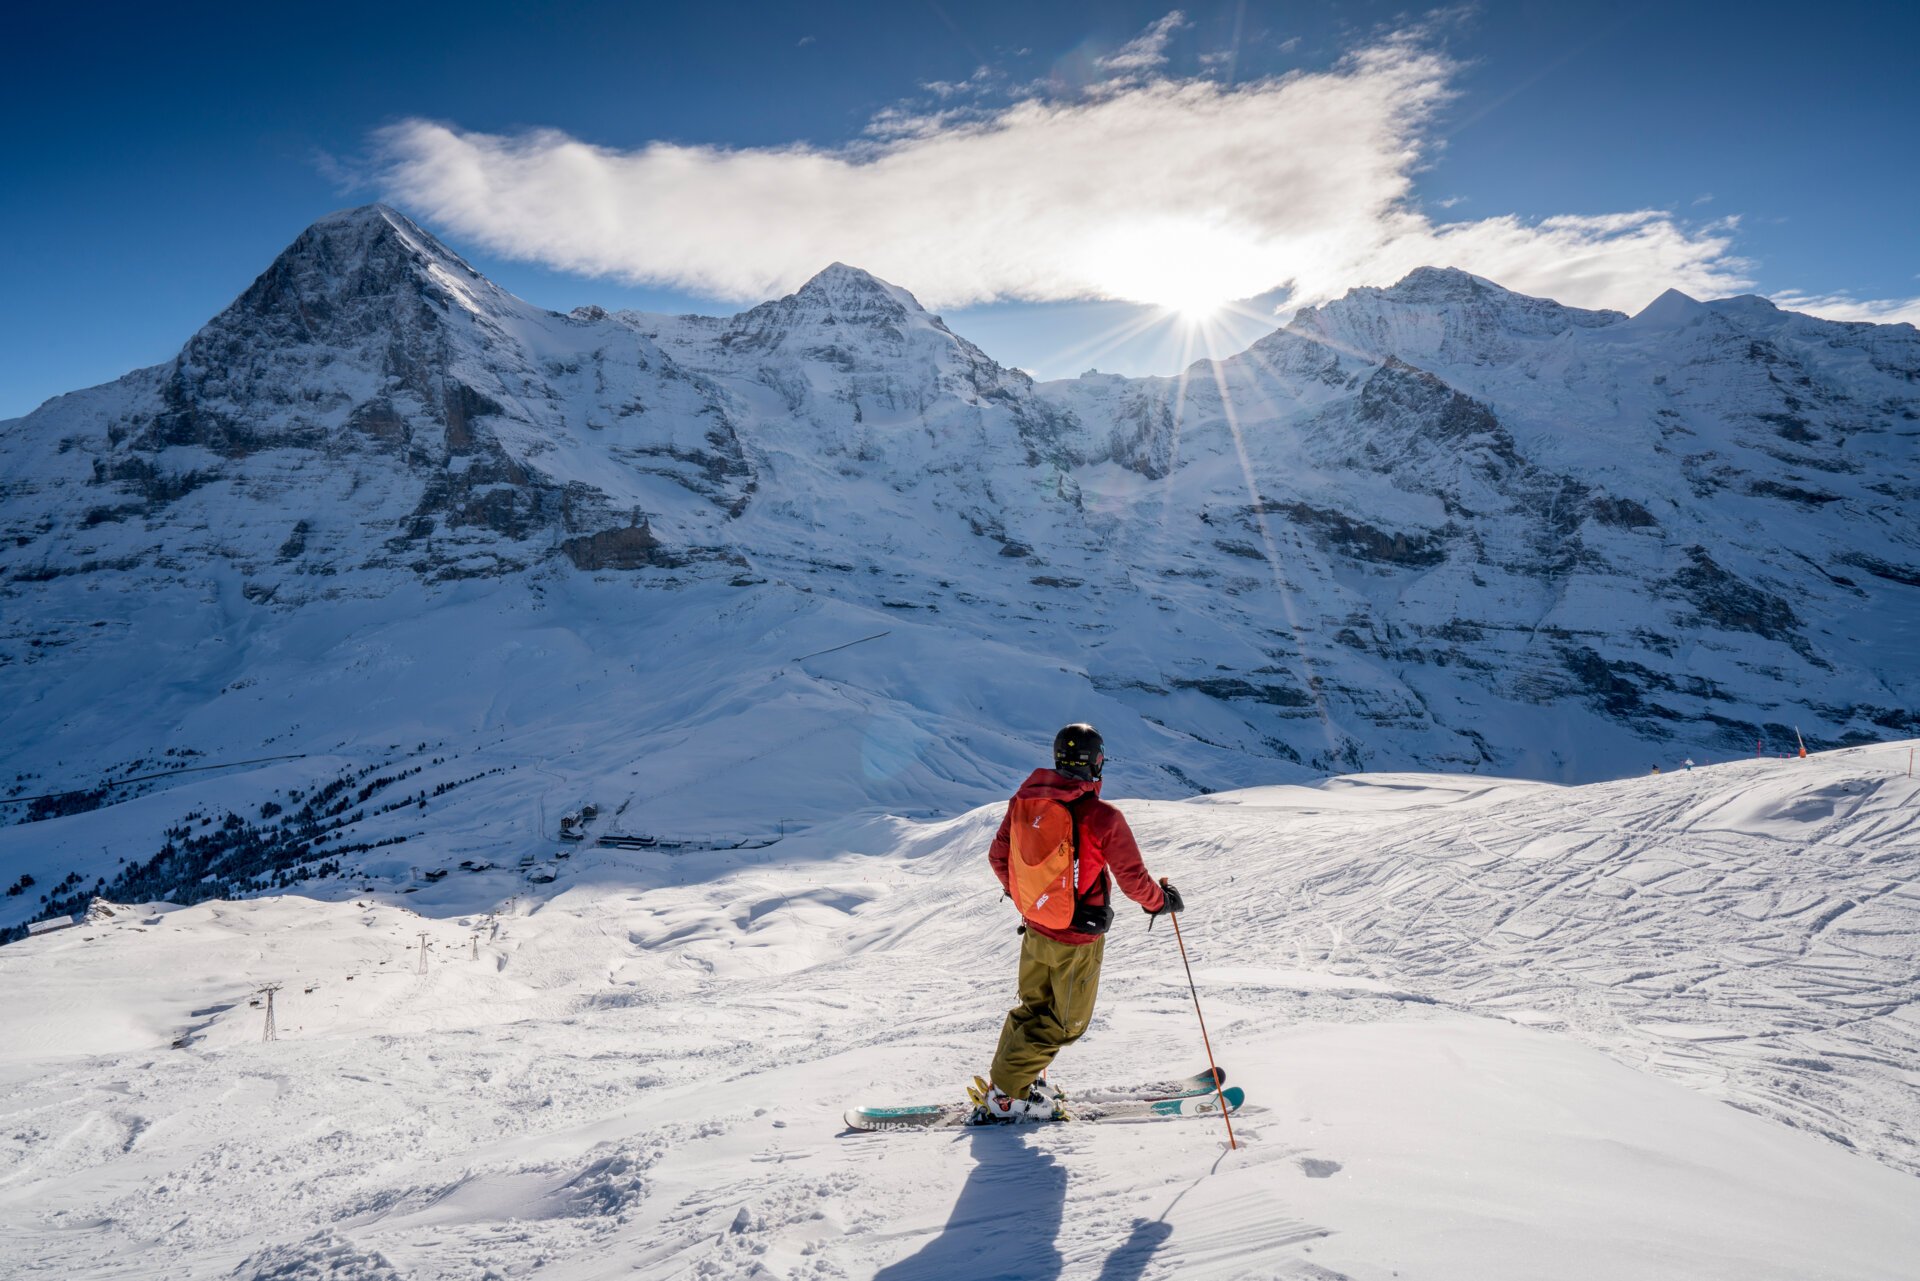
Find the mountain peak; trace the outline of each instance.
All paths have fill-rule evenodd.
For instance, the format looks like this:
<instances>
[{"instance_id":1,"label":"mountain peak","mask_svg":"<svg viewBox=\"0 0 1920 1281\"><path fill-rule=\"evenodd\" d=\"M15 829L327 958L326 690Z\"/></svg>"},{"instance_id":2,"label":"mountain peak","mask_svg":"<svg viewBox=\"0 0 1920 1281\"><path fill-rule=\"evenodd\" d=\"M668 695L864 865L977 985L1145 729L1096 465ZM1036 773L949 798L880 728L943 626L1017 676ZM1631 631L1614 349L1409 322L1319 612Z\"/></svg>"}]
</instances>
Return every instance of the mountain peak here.
<instances>
[{"instance_id":1,"label":"mountain peak","mask_svg":"<svg viewBox=\"0 0 1920 1281\"><path fill-rule=\"evenodd\" d=\"M1675 288L1668 288L1632 318L1635 324L1676 326L1684 324L1705 313L1705 304Z\"/></svg>"},{"instance_id":2,"label":"mountain peak","mask_svg":"<svg viewBox=\"0 0 1920 1281\"><path fill-rule=\"evenodd\" d=\"M439 240L394 208L377 203L332 212L308 226L229 309L270 327L285 326L313 337L340 316L360 314L378 299L383 307L406 306L406 300L429 298L474 312L511 310L516 303Z\"/></svg>"},{"instance_id":3,"label":"mountain peak","mask_svg":"<svg viewBox=\"0 0 1920 1281\"><path fill-rule=\"evenodd\" d=\"M877 305L889 309L896 308L907 314L924 313L924 309L909 291L885 281L860 268L836 261L813 276L792 296L817 305L824 304L837 311L848 308L858 311L867 310Z\"/></svg>"},{"instance_id":4,"label":"mountain peak","mask_svg":"<svg viewBox=\"0 0 1920 1281\"><path fill-rule=\"evenodd\" d=\"M321 260L321 265L338 270L362 267L384 250L396 250L419 266L435 263L476 281L481 275L452 250L401 212L381 202L336 211L314 221L277 259L275 266L292 259L308 258Z\"/></svg>"},{"instance_id":5,"label":"mountain peak","mask_svg":"<svg viewBox=\"0 0 1920 1281\"><path fill-rule=\"evenodd\" d=\"M1786 315L1775 303L1765 297L1753 294L1742 294L1734 297L1719 299L1705 305L1717 314L1739 321L1768 324L1777 323Z\"/></svg>"},{"instance_id":6,"label":"mountain peak","mask_svg":"<svg viewBox=\"0 0 1920 1281\"><path fill-rule=\"evenodd\" d=\"M1521 293L1458 268L1426 266L1414 269L1388 288L1354 288L1334 306L1369 299L1417 307L1457 308L1462 306L1502 317L1501 324L1554 333L1570 327L1594 328L1626 320L1626 314L1608 309L1590 310L1566 305L1552 299Z\"/></svg>"},{"instance_id":7,"label":"mountain peak","mask_svg":"<svg viewBox=\"0 0 1920 1281\"><path fill-rule=\"evenodd\" d=\"M1489 280L1453 267L1422 266L1411 271L1393 285L1378 292L1382 298L1402 302L1437 302L1460 301L1489 295L1515 297L1521 296Z\"/></svg>"},{"instance_id":8,"label":"mountain peak","mask_svg":"<svg viewBox=\"0 0 1920 1281\"><path fill-rule=\"evenodd\" d=\"M1354 287L1338 300L1300 310L1286 328L1294 334L1379 360L1393 354L1420 366L1509 358L1518 342L1551 339L1572 329L1597 329L1627 320L1625 314L1609 310L1587 310L1516 292L1455 267L1420 267L1408 273L1391 287Z\"/></svg>"},{"instance_id":9,"label":"mountain peak","mask_svg":"<svg viewBox=\"0 0 1920 1281\"><path fill-rule=\"evenodd\" d=\"M309 229L364 226L381 224L418 230L417 225L393 207L381 202L374 203L337 210L315 219Z\"/></svg>"},{"instance_id":10,"label":"mountain peak","mask_svg":"<svg viewBox=\"0 0 1920 1281\"><path fill-rule=\"evenodd\" d=\"M731 318L728 329L728 343L764 346L779 344L799 335L807 344L819 344L826 335L853 331L875 333L894 341L901 341L909 331L932 329L945 333L945 327L921 306L910 292L880 279L865 270L836 261L813 276L794 293L769 301Z\"/></svg>"},{"instance_id":11,"label":"mountain peak","mask_svg":"<svg viewBox=\"0 0 1920 1281\"><path fill-rule=\"evenodd\" d=\"M827 285L840 281L881 283L878 278L861 268L836 260L815 274L807 283Z\"/></svg>"}]
</instances>

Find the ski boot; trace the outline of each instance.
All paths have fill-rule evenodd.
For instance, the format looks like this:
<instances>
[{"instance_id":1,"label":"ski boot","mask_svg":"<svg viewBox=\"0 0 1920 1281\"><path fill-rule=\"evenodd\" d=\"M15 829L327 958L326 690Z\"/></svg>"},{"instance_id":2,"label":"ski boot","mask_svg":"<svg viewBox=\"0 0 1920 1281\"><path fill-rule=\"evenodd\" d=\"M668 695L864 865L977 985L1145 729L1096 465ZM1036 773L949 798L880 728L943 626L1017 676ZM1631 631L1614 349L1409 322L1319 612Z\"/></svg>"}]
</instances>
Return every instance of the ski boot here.
<instances>
[{"instance_id":1,"label":"ski boot","mask_svg":"<svg viewBox=\"0 0 1920 1281\"><path fill-rule=\"evenodd\" d=\"M1015 1123L1064 1119L1065 1113L1058 1107L1058 1094L1046 1092L1042 1082L1036 1082L1023 1097L1009 1096L983 1078L977 1076L968 1087L968 1096L975 1106L968 1122L974 1125Z\"/></svg>"}]
</instances>

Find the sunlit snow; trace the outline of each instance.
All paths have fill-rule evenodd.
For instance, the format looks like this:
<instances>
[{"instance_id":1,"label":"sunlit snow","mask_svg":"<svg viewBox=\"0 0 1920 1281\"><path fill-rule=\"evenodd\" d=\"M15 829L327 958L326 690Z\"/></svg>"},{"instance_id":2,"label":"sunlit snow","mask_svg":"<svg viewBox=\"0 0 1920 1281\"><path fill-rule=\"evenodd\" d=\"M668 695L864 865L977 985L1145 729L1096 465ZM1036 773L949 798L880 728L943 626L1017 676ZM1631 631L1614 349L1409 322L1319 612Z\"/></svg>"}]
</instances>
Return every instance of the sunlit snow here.
<instances>
[{"instance_id":1,"label":"sunlit snow","mask_svg":"<svg viewBox=\"0 0 1920 1281\"><path fill-rule=\"evenodd\" d=\"M1572 788L1467 777L1369 775L1178 802L1122 801L1156 870L1186 890L1185 933L1219 1059L1249 1095L1231 1154L1216 1122L850 1136L838 1119L848 1101L948 1100L984 1062L1010 994L1017 937L983 858L997 806L940 822L852 818L757 851L695 854L577 849L551 885L528 888L512 870L454 876L413 893L136 906L0 951L5 1116L0 1271L68 1277L887 1277L1553 1277L1900 1278L1920 1249L1914 1085L1920 783L1907 780L1904 743ZM1056 1065L1066 1087L1121 1084L1205 1061L1172 934L1124 911L1112 937L1095 1028ZM257 990L273 982L279 1040L265 1044Z\"/></svg>"}]
</instances>

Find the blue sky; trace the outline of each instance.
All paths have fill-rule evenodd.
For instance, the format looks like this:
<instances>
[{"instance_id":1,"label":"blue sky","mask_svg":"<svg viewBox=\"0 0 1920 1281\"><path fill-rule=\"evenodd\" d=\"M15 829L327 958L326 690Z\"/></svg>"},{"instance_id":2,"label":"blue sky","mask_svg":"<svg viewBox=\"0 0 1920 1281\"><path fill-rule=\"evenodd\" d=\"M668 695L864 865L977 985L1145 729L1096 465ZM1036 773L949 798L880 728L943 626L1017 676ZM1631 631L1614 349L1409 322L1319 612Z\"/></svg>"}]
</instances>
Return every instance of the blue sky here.
<instances>
[{"instance_id":1,"label":"blue sky","mask_svg":"<svg viewBox=\"0 0 1920 1281\"><path fill-rule=\"evenodd\" d=\"M1196 345L1236 346L1274 324L1274 313L1442 259L1531 292L1632 310L1671 283L1698 293L1755 290L1837 317L1920 317L1918 5L1484 3L1439 14L1369 3L1001 4L546 4L45 6L15 13L0 61L0 102L10 126L0 147L0 417L170 356L318 215L382 197L413 214L506 287L540 304L732 312L840 257L909 286L998 359L1056 377L1088 368L1171 373ZM1259 296L1199 327L1164 312Z\"/></svg>"}]
</instances>

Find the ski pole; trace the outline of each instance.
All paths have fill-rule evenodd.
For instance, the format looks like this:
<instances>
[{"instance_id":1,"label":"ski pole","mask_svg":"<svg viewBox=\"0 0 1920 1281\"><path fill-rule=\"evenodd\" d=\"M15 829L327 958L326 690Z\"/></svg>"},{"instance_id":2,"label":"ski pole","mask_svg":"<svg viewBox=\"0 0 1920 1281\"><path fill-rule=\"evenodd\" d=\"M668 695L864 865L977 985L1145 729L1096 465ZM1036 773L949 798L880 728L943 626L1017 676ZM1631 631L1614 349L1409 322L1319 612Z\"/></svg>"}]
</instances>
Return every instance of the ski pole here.
<instances>
[{"instance_id":1,"label":"ski pole","mask_svg":"<svg viewBox=\"0 0 1920 1281\"><path fill-rule=\"evenodd\" d=\"M1213 1076L1222 1116L1227 1128L1231 1150L1237 1150L1237 1142L1232 1129L1230 1113L1225 1100L1219 1071L1215 1063L1201 1008L1179 925L1177 913L1169 911L1167 914L1172 921L1183 964L1193 998L1209 1062L1209 1068ZM1163 890L1167 883L1166 877L1161 879Z\"/></svg>"}]
</instances>

